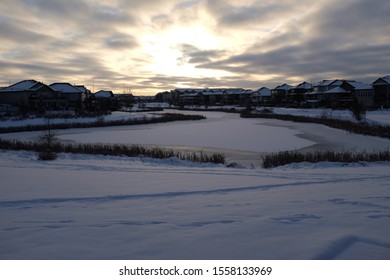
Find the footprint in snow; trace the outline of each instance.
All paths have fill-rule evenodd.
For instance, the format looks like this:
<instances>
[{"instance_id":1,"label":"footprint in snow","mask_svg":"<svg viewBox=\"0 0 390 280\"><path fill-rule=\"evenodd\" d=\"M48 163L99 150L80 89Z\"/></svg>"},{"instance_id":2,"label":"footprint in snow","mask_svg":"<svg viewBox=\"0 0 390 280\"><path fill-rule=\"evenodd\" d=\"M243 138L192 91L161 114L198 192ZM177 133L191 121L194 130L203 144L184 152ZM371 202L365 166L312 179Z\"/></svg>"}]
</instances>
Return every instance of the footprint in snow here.
<instances>
[{"instance_id":1,"label":"footprint in snow","mask_svg":"<svg viewBox=\"0 0 390 280\"><path fill-rule=\"evenodd\" d=\"M322 217L311 214L297 214L288 216L280 217L276 217L270 218L273 220L280 223L291 224L300 222L304 220L313 219L321 219Z\"/></svg>"}]
</instances>

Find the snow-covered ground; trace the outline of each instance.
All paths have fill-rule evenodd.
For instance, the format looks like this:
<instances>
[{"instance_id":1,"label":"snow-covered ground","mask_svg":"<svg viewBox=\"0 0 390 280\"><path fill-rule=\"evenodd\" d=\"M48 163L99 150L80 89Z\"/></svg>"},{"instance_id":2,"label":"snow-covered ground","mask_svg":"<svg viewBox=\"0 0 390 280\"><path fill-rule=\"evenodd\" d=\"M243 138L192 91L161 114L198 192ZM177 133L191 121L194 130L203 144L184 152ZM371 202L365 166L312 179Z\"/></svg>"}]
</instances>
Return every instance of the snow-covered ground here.
<instances>
[{"instance_id":1,"label":"snow-covered ground","mask_svg":"<svg viewBox=\"0 0 390 280\"><path fill-rule=\"evenodd\" d=\"M332 163L312 164L298 164L266 170L258 168L228 168L223 165L197 164L170 159L162 160L62 154L56 161L37 161L35 153L0 151L0 216L0 259L317 259L390 259L390 163L344 165ZM206 112L208 120L179 122L142 126L63 130L58 132L62 141L154 144L196 149L224 150L234 160L256 159L261 152L291 149L307 149L330 148L342 150L375 149L389 149L390 140L353 134L319 125L285 122L278 120L241 119L235 114ZM2 134L2 138L33 140L40 132Z\"/></svg>"},{"instance_id":2,"label":"snow-covered ground","mask_svg":"<svg viewBox=\"0 0 390 280\"><path fill-rule=\"evenodd\" d=\"M50 123L54 124L63 123L90 123L100 121L107 121L128 120L149 118L154 116L148 113L128 112L122 112L116 111L118 112L112 112L111 114L98 117L81 117L59 118L50 118ZM39 117L32 118L26 118L22 119L18 118L10 118L6 120L0 120L0 127L19 127L29 125L46 125L48 120L47 118Z\"/></svg>"},{"instance_id":3,"label":"snow-covered ground","mask_svg":"<svg viewBox=\"0 0 390 280\"><path fill-rule=\"evenodd\" d=\"M233 169L222 166L183 164L174 159L167 160L135 159L97 156L61 155L58 160L51 162L37 161L35 154L26 152L2 152L0 156L1 196L0 259L317 259L390 259L390 207L389 164L346 165L326 163L314 165L302 164L268 170L254 169Z\"/></svg>"},{"instance_id":4,"label":"snow-covered ground","mask_svg":"<svg viewBox=\"0 0 390 280\"><path fill-rule=\"evenodd\" d=\"M312 117L320 117L324 116L325 117L342 119L349 120L354 120L353 116L350 110L343 110L321 109L306 109L284 108L274 108L273 111L274 113L279 114L300 115ZM370 122L383 124L386 125L390 125L390 110L385 109L383 110L375 110L366 112L366 121Z\"/></svg>"}]
</instances>

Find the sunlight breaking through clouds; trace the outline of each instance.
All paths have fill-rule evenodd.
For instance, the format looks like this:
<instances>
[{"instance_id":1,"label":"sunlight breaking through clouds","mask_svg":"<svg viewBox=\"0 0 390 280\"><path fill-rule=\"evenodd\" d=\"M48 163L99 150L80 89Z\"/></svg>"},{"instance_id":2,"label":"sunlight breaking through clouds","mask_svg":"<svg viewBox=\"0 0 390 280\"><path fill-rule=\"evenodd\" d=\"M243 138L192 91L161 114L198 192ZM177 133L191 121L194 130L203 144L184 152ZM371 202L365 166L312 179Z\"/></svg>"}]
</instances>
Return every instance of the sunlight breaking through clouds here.
<instances>
[{"instance_id":1,"label":"sunlight breaking through clouds","mask_svg":"<svg viewBox=\"0 0 390 280\"><path fill-rule=\"evenodd\" d=\"M198 87L229 86L245 87L254 89L263 86L273 86L285 82L296 84L304 80L313 81L329 78L351 78L370 83L378 77L388 74L390 62L390 2L385 0L348 0L341 2L333 0L305 1L283 0L279 1L227 0L168 0L154 1L124 0L106 1L84 0L3 0L0 4L0 87L25 79L36 79L48 82L68 82L112 89L120 93L124 85L130 86L136 94L152 94L181 85Z\"/></svg>"}]
</instances>

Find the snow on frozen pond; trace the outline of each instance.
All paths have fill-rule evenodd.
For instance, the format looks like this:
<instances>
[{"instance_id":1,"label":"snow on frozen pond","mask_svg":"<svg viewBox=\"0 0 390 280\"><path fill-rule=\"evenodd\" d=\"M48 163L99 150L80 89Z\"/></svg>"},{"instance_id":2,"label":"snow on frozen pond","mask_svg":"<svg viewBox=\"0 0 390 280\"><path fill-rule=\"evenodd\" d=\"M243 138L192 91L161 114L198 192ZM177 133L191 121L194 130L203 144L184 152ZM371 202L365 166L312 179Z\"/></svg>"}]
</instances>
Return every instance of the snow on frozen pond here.
<instances>
[{"instance_id":1,"label":"snow on frozen pond","mask_svg":"<svg viewBox=\"0 0 390 280\"><path fill-rule=\"evenodd\" d=\"M173 146L186 146L204 148L216 148L232 150L251 151L255 152L274 151L282 149L299 149L315 143L298 137L299 131L285 127L267 126L261 125L261 120L245 119L241 119L238 114L233 114L206 112L197 112L197 114L207 115L208 119L203 121L195 121L177 122L162 124L108 128L94 128L93 130L69 131L60 131L60 139L65 140L86 143L116 143Z\"/></svg>"},{"instance_id":2,"label":"snow on frozen pond","mask_svg":"<svg viewBox=\"0 0 390 280\"><path fill-rule=\"evenodd\" d=\"M390 140L382 138L354 134L316 124L298 123L269 119L241 119L238 114L215 112L205 112L179 111L179 113L205 115L208 119L200 121L182 121L167 123L130 126L58 130L57 135L63 142L78 143L110 143L166 146L181 151L192 151L219 152L224 153L228 162L237 162L245 166L259 166L260 154L266 152L272 152L290 150L303 150L367 151L367 152L390 149ZM27 132L3 134L0 136L6 139L35 140L43 132ZM166 110L170 112L178 112L171 110Z\"/></svg>"},{"instance_id":3,"label":"snow on frozen pond","mask_svg":"<svg viewBox=\"0 0 390 280\"><path fill-rule=\"evenodd\" d=\"M175 148L182 147L192 147L192 150L206 149L206 151L221 151L228 155L230 151L250 152L258 158L258 153L292 150L302 150L325 149L339 151L367 151L388 150L390 146L390 139L353 134L340 130L316 124L297 123L268 119L241 119L238 114L215 112L185 112L185 114L204 114L208 119L201 121L191 121L149 125L120 127L100 128L85 130L78 130L60 131L60 139L70 141L85 143L114 143L171 146ZM240 154L236 153L233 157L236 161ZM248 158L250 153L245 153L244 157Z\"/></svg>"}]
</instances>

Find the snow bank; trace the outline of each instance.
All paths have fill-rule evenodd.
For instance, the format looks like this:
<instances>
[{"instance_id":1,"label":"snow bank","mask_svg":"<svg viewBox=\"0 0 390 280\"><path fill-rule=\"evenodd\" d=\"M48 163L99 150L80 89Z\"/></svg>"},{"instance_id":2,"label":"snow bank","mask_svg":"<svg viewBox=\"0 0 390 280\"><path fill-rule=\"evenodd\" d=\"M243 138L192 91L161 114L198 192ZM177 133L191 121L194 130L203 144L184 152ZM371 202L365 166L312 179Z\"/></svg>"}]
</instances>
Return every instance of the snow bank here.
<instances>
[{"instance_id":1,"label":"snow bank","mask_svg":"<svg viewBox=\"0 0 390 280\"><path fill-rule=\"evenodd\" d=\"M2 221L0 225L0 259L317 259L390 259L390 209L389 164L348 165L343 167L329 163L325 165L275 168L270 170L234 169L218 166L181 166L175 162L95 156L63 155L54 162L36 161L34 153L18 152L1 152L0 157L0 175L2 179L0 206Z\"/></svg>"},{"instance_id":2,"label":"snow bank","mask_svg":"<svg viewBox=\"0 0 390 280\"><path fill-rule=\"evenodd\" d=\"M153 117L153 115L146 113L140 113L118 112L112 112L111 114L99 117L82 117L60 118L51 118L49 122L53 124L66 123L64 124L71 123L92 123L98 121L109 121L126 120L130 120L148 118ZM18 127L30 125L47 125L47 118L34 118L18 119L12 118L7 120L0 120L0 127Z\"/></svg>"},{"instance_id":3,"label":"snow bank","mask_svg":"<svg viewBox=\"0 0 390 280\"><path fill-rule=\"evenodd\" d=\"M274 113L278 114L282 114L299 115L311 117L323 117L321 116L332 118L348 120L353 121L355 120L350 110L342 110L322 109L324 108L316 109L306 109L284 108L273 108ZM375 110L373 111L367 111L366 116L366 120L370 122L379 123L385 125L390 125L390 110Z\"/></svg>"}]
</instances>

